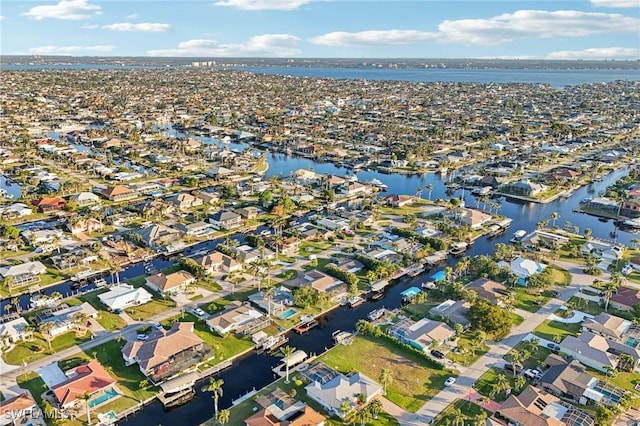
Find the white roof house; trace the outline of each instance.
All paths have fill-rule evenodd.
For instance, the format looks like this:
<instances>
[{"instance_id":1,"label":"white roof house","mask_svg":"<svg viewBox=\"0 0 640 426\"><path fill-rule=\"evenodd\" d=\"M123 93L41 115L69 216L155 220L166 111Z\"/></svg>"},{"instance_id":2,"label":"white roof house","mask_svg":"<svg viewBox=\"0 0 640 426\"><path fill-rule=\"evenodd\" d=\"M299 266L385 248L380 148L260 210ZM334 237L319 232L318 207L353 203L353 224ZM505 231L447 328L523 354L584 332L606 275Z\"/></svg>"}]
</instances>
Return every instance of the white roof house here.
<instances>
[{"instance_id":1,"label":"white roof house","mask_svg":"<svg viewBox=\"0 0 640 426\"><path fill-rule=\"evenodd\" d=\"M112 310L121 310L131 306L136 306L144 304L152 300L152 295L146 290L140 287L136 288L128 284L121 284L112 288L108 292L98 295L98 297L102 303L109 307Z\"/></svg>"},{"instance_id":2,"label":"white roof house","mask_svg":"<svg viewBox=\"0 0 640 426\"><path fill-rule=\"evenodd\" d=\"M374 397L381 394L383 389L379 384L361 373L357 372L349 376L339 374L329 381L325 383L314 381L305 387L308 396L320 404L325 409L329 412L342 418L344 414L341 409L342 402L347 402L355 408L358 394L365 395L367 402L371 401Z\"/></svg>"},{"instance_id":3,"label":"white roof house","mask_svg":"<svg viewBox=\"0 0 640 426\"><path fill-rule=\"evenodd\" d=\"M5 277L11 276L12 277L29 274L32 275L37 275L42 274L46 272L46 267L42 263L38 261L32 262L27 262L17 265L7 266L0 268L0 276Z\"/></svg>"},{"instance_id":4,"label":"white roof house","mask_svg":"<svg viewBox=\"0 0 640 426\"><path fill-rule=\"evenodd\" d=\"M17 318L0 324L0 336L5 338L14 343L27 337L31 333L24 330L28 325L27 321L21 317Z\"/></svg>"}]
</instances>

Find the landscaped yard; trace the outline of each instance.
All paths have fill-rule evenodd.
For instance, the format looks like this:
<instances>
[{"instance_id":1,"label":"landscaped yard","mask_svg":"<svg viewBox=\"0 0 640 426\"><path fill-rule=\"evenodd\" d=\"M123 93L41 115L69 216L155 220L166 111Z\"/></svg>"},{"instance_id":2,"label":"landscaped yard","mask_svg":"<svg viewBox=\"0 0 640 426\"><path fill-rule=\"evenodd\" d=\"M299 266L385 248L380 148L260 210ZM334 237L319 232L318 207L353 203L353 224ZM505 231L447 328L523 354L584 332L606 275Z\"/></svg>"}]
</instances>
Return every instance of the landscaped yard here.
<instances>
[{"instance_id":1,"label":"landscaped yard","mask_svg":"<svg viewBox=\"0 0 640 426\"><path fill-rule=\"evenodd\" d=\"M49 343L41 337L40 333L34 333L32 340L19 342L11 351L3 354L3 358L8 364L15 365L21 365L24 363L30 363L43 358L54 353L64 350L87 341L91 339L91 334L88 330L82 337L77 336L75 331L71 331L58 336L51 341L51 351L49 348Z\"/></svg>"},{"instance_id":2,"label":"landscaped yard","mask_svg":"<svg viewBox=\"0 0 640 426\"><path fill-rule=\"evenodd\" d=\"M462 422L458 424L468 425L475 424L475 421L481 418L486 420L492 413L473 403L465 400L457 399L443 411L441 413L436 419L434 425L439 426L447 426L452 424L456 424L454 418L454 414L455 410L460 410L465 418L457 420ZM485 412L485 415L480 414Z\"/></svg>"},{"instance_id":3,"label":"landscaped yard","mask_svg":"<svg viewBox=\"0 0 640 426\"><path fill-rule=\"evenodd\" d=\"M427 401L442 389L444 381L453 374L443 370L438 370L427 366L424 358L417 354L408 351L383 338L362 337L358 336L350 346L336 346L318 359L329 366L345 373L356 370L377 381L383 368L391 369L393 381L387 390L386 398L408 411L415 412ZM362 354L367 354L366 362L362 362Z\"/></svg>"},{"instance_id":4,"label":"landscaped yard","mask_svg":"<svg viewBox=\"0 0 640 426\"><path fill-rule=\"evenodd\" d=\"M99 301L98 295L108 291L108 289L102 289L81 295L78 299L89 303L96 309L99 310L99 318L97 319L98 323L108 331L112 331L124 328L128 324L120 316L106 310L104 305Z\"/></svg>"},{"instance_id":5,"label":"landscaped yard","mask_svg":"<svg viewBox=\"0 0 640 426\"><path fill-rule=\"evenodd\" d=\"M620 372L615 373L613 377L608 378L605 373L589 368L586 370L594 376L606 382L607 381L612 384L626 390L631 391L632 396L634 397L632 405L637 408L640 408L640 392L633 388L640 383L640 376L638 373Z\"/></svg>"},{"instance_id":6,"label":"landscaped yard","mask_svg":"<svg viewBox=\"0 0 640 426\"><path fill-rule=\"evenodd\" d=\"M535 334L541 338L554 342L558 342L570 335L574 336L578 335L581 327L580 323L564 323L550 320L546 320L534 330Z\"/></svg>"},{"instance_id":7,"label":"landscaped yard","mask_svg":"<svg viewBox=\"0 0 640 426\"><path fill-rule=\"evenodd\" d=\"M550 298L543 293L542 295L539 295L537 291L530 292L525 288L520 287L516 289L515 294L515 307L529 312L537 312ZM537 301L539 304L535 304Z\"/></svg>"},{"instance_id":8,"label":"landscaped yard","mask_svg":"<svg viewBox=\"0 0 640 426\"><path fill-rule=\"evenodd\" d=\"M168 310L176 306L175 302L167 297L166 301L162 300L158 300L154 299L142 305L126 308L125 311L133 320L143 321Z\"/></svg>"},{"instance_id":9,"label":"landscaped yard","mask_svg":"<svg viewBox=\"0 0 640 426\"><path fill-rule=\"evenodd\" d=\"M308 256L312 254L317 254L322 252L332 247L332 243L323 241L303 241L299 246L299 254L302 256Z\"/></svg>"},{"instance_id":10,"label":"landscaped yard","mask_svg":"<svg viewBox=\"0 0 640 426\"><path fill-rule=\"evenodd\" d=\"M521 351L525 350L529 352L529 357L522 362L524 368L539 368L543 364L547 357L552 351L547 347L538 345L536 351L531 350L529 342L522 342L518 343L514 349ZM513 350L504 356L504 360L511 361L510 355Z\"/></svg>"},{"instance_id":11,"label":"landscaped yard","mask_svg":"<svg viewBox=\"0 0 640 426\"><path fill-rule=\"evenodd\" d=\"M17 377L17 383L21 388L29 390L39 406L42 402L41 394L47 390L47 388L44 382L36 372L31 372L24 374Z\"/></svg>"},{"instance_id":12,"label":"landscaped yard","mask_svg":"<svg viewBox=\"0 0 640 426\"><path fill-rule=\"evenodd\" d=\"M569 299L568 303L575 308L573 309L593 315L597 315L605 310L600 304L593 301L588 301L584 299L574 296Z\"/></svg>"},{"instance_id":13,"label":"landscaped yard","mask_svg":"<svg viewBox=\"0 0 640 426\"><path fill-rule=\"evenodd\" d=\"M521 392L522 388L516 391L515 384L515 379L512 372L504 369L496 368L492 368L488 370L481 376L476 381L473 387L482 395L488 397L497 402L503 402L509 395L504 391L492 395L493 386L498 380L498 376L502 375L509 381L511 392L517 395Z\"/></svg>"},{"instance_id":14,"label":"landscaped yard","mask_svg":"<svg viewBox=\"0 0 640 426\"><path fill-rule=\"evenodd\" d=\"M458 338L457 347L462 349L463 351L454 352L452 351L446 354L446 357L456 363L464 366L468 366L472 364L481 356L483 355L490 349L488 345L484 344L482 348L474 348L473 353L465 350L469 348L475 336L475 333L469 332L465 332Z\"/></svg>"}]
</instances>

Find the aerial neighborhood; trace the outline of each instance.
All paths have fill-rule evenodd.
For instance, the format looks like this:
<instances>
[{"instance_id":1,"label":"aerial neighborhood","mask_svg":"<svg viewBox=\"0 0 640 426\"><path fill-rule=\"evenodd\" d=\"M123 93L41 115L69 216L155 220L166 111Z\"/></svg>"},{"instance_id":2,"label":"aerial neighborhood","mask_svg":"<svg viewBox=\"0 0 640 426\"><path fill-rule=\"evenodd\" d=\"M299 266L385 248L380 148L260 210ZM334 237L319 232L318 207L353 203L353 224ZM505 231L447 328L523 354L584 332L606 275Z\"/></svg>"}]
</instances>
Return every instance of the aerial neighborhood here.
<instances>
[{"instance_id":1,"label":"aerial neighborhood","mask_svg":"<svg viewBox=\"0 0 640 426\"><path fill-rule=\"evenodd\" d=\"M638 425L640 409L640 82L622 80L557 88L547 84L424 83L287 77L189 65L167 69L3 71L0 99L0 317L2 425L179 424L150 416L161 411L201 424L318 426L336 424L383 425L520 425L577 426Z\"/></svg>"}]
</instances>

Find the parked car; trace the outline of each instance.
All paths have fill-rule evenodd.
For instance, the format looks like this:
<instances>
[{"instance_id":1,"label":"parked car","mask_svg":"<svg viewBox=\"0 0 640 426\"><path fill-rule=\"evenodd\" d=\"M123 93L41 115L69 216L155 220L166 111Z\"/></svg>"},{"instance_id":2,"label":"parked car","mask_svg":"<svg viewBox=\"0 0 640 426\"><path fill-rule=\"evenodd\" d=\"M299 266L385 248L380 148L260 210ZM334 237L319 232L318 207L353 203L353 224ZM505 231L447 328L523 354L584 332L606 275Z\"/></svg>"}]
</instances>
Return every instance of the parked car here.
<instances>
[{"instance_id":1,"label":"parked car","mask_svg":"<svg viewBox=\"0 0 640 426\"><path fill-rule=\"evenodd\" d=\"M532 380L536 380L541 378L542 376L542 372L536 369L528 369L524 371L523 375L527 378Z\"/></svg>"},{"instance_id":2,"label":"parked car","mask_svg":"<svg viewBox=\"0 0 640 426\"><path fill-rule=\"evenodd\" d=\"M456 380L456 378L454 377L448 377L444 383L445 386L450 386L454 384Z\"/></svg>"},{"instance_id":3,"label":"parked car","mask_svg":"<svg viewBox=\"0 0 640 426\"><path fill-rule=\"evenodd\" d=\"M553 297L558 297L560 296L560 292L555 290L552 293Z\"/></svg>"},{"instance_id":4,"label":"parked car","mask_svg":"<svg viewBox=\"0 0 640 426\"><path fill-rule=\"evenodd\" d=\"M137 337L138 340L145 341L149 339L149 336L145 334L138 334Z\"/></svg>"},{"instance_id":5,"label":"parked car","mask_svg":"<svg viewBox=\"0 0 640 426\"><path fill-rule=\"evenodd\" d=\"M197 315L202 317L203 316L207 315L206 314L202 309L198 308L197 308L192 312Z\"/></svg>"},{"instance_id":6,"label":"parked car","mask_svg":"<svg viewBox=\"0 0 640 426\"><path fill-rule=\"evenodd\" d=\"M160 330L160 331L164 330L163 326L159 323L155 323L154 325L153 323L153 328L157 329L155 330Z\"/></svg>"},{"instance_id":7,"label":"parked car","mask_svg":"<svg viewBox=\"0 0 640 426\"><path fill-rule=\"evenodd\" d=\"M503 368L508 371L512 373L513 373L514 369L514 365L512 364L506 363ZM515 370L516 374L520 373L522 371L522 367L521 366L516 364L515 366Z\"/></svg>"},{"instance_id":8,"label":"parked car","mask_svg":"<svg viewBox=\"0 0 640 426\"><path fill-rule=\"evenodd\" d=\"M431 353L431 355L435 357L435 358L442 359L446 356L441 352L437 350L432 350Z\"/></svg>"}]
</instances>

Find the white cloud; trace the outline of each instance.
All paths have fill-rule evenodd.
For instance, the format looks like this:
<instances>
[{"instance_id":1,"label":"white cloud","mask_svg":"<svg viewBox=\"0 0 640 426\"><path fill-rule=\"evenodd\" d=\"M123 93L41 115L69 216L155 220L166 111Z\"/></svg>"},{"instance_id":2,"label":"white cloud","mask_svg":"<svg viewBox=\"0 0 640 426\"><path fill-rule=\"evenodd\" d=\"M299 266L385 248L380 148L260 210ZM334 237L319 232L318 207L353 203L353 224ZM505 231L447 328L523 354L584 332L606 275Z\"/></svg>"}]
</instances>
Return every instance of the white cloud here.
<instances>
[{"instance_id":1,"label":"white cloud","mask_svg":"<svg viewBox=\"0 0 640 426\"><path fill-rule=\"evenodd\" d=\"M53 55L74 55L96 53L103 53L112 51L115 47L111 45L81 46L59 46L49 45L47 46L41 46L28 49L30 54Z\"/></svg>"},{"instance_id":2,"label":"white cloud","mask_svg":"<svg viewBox=\"0 0 640 426\"><path fill-rule=\"evenodd\" d=\"M299 53L298 44L300 38L287 34L265 34L252 37L248 42L233 44L221 44L213 40L205 39L193 39L179 43L178 48L151 50L147 51L147 55L151 56L186 57L213 56L221 57L242 56L261 56L284 57L293 56Z\"/></svg>"},{"instance_id":3,"label":"white cloud","mask_svg":"<svg viewBox=\"0 0 640 426\"><path fill-rule=\"evenodd\" d=\"M1 15L0 16L0 20L2 20L6 19L5 16Z\"/></svg>"},{"instance_id":4,"label":"white cloud","mask_svg":"<svg viewBox=\"0 0 640 426\"><path fill-rule=\"evenodd\" d=\"M370 46L393 45L402 45L415 44L427 41L436 41L441 36L437 33L433 33L411 30L386 30L378 31L373 30L353 33L345 32L333 32L312 38L310 41L315 44L330 46Z\"/></svg>"},{"instance_id":5,"label":"white cloud","mask_svg":"<svg viewBox=\"0 0 640 426\"><path fill-rule=\"evenodd\" d=\"M308 3L312 0L221 0L214 3L215 6L232 7L244 10L294 10Z\"/></svg>"},{"instance_id":6,"label":"white cloud","mask_svg":"<svg viewBox=\"0 0 640 426\"><path fill-rule=\"evenodd\" d=\"M631 17L618 14L596 13L567 10L555 11L529 10L521 10L485 19L446 20L439 25L439 29L448 40L470 44L492 45L523 38L545 38L589 36L587 35L620 32L638 32L640 28L639 20Z\"/></svg>"},{"instance_id":7,"label":"white cloud","mask_svg":"<svg viewBox=\"0 0 640 426\"><path fill-rule=\"evenodd\" d=\"M97 29L98 27L98 25L96 24L84 24L79 28L84 29Z\"/></svg>"},{"instance_id":8,"label":"white cloud","mask_svg":"<svg viewBox=\"0 0 640 426\"><path fill-rule=\"evenodd\" d=\"M134 14L126 15L127 19L134 19L138 18L138 14L136 13L132 13Z\"/></svg>"},{"instance_id":9,"label":"white cloud","mask_svg":"<svg viewBox=\"0 0 640 426\"><path fill-rule=\"evenodd\" d=\"M127 32L166 32L170 31L173 27L169 24L155 23L116 23L112 24L106 25L101 28L114 31Z\"/></svg>"},{"instance_id":10,"label":"white cloud","mask_svg":"<svg viewBox=\"0 0 640 426\"><path fill-rule=\"evenodd\" d=\"M639 6L638 0L591 0L591 4L597 7L622 8L635 8Z\"/></svg>"},{"instance_id":11,"label":"white cloud","mask_svg":"<svg viewBox=\"0 0 640 426\"><path fill-rule=\"evenodd\" d=\"M547 59L564 59L568 60L585 59L595 59L593 60L604 59L631 58L638 58L640 55L640 49L636 48L609 47L607 48L592 48L573 51L569 50L552 52L547 55Z\"/></svg>"},{"instance_id":12,"label":"white cloud","mask_svg":"<svg viewBox=\"0 0 640 426\"><path fill-rule=\"evenodd\" d=\"M33 7L22 15L31 17L37 20L41 20L47 18L66 20L79 20L88 19L95 15L100 15L102 10L101 6L89 4L86 0L61 0L58 4L52 5L41 5Z\"/></svg>"}]
</instances>

